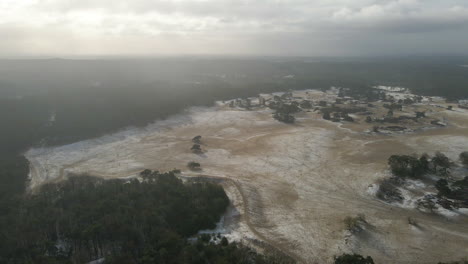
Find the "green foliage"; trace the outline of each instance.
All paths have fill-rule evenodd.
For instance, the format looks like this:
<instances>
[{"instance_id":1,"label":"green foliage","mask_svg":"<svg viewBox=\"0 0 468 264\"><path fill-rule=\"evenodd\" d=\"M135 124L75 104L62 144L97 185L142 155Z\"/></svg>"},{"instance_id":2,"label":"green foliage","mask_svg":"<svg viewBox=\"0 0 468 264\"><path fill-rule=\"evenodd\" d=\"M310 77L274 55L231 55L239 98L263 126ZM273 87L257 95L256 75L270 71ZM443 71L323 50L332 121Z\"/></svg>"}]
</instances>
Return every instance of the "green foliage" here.
<instances>
[{"instance_id":1,"label":"green foliage","mask_svg":"<svg viewBox=\"0 0 468 264\"><path fill-rule=\"evenodd\" d=\"M425 174L428 170L428 166L427 157L423 155L420 159L412 156L406 155L393 155L389 158L388 163L393 174L399 177L411 177L415 178L420 177Z\"/></svg>"},{"instance_id":2,"label":"green foliage","mask_svg":"<svg viewBox=\"0 0 468 264\"><path fill-rule=\"evenodd\" d=\"M423 153L419 159L419 166L425 171L423 172L427 172L429 170L429 166L430 162L429 159L429 155L425 153L424 154Z\"/></svg>"},{"instance_id":3,"label":"green foliage","mask_svg":"<svg viewBox=\"0 0 468 264\"><path fill-rule=\"evenodd\" d=\"M276 111L273 115L273 118L281 122L288 123L294 123L295 121L295 117L292 115L288 113L284 113Z\"/></svg>"},{"instance_id":4,"label":"green foliage","mask_svg":"<svg viewBox=\"0 0 468 264\"><path fill-rule=\"evenodd\" d=\"M438 264L468 264L468 260L464 259L466 260L457 261L449 262L438 262Z\"/></svg>"},{"instance_id":5,"label":"green foliage","mask_svg":"<svg viewBox=\"0 0 468 264\"><path fill-rule=\"evenodd\" d=\"M142 264L165 263L184 264L188 263L199 264L209 264L213 263L226 264L292 264L296 262L287 257L279 257L272 255L263 256L259 254L247 247L237 243L226 243L216 244L199 239L194 244L186 243L180 248L178 252L171 252L171 248L164 248L158 249L152 248L146 249L143 257L135 260L130 256L114 256L106 257L105 264Z\"/></svg>"},{"instance_id":6,"label":"green foliage","mask_svg":"<svg viewBox=\"0 0 468 264\"><path fill-rule=\"evenodd\" d=\"M376 194L377 198L389 202L402 202L404 199L401 192L397 187L402 184L401 183L402 179L397 177L389 177L391 178L384 179L379 186L379 188Z\"/></svg>"},{"instance_id":7,"label":"green foliage","mask_svg":"<svg viewBox=\"0 0 468 264\"><path fill-rule=\"evenodd\" d=\"M192 142L194 142L196 144L201 144L201 138L203 138L199 135L195 136L193 139L192 137Z\"/></svg>"},{"instance_id":8,"label":"green foliage","mask_svg":"<svg viewBox=\"0 0 468 264\"><path fill-rule=\"evenodd\" d=\"M447 169L448 168L451 166L451 163L448 157L443 154L439 152L436 152L435 156L432 159L432 163L433 163L435 167L435 171L437 171L437 168Z\"/></svg>"},{"instance_id":9,"label":"green foliage","mask_svg":"<svg viewBox=\"0 0 468 264\"><path fill-rule=\"evenodd\" d=\"M435 186L438 191L438 196L442 197L445 196L447 197L450 196L451 192L451 190L448 186L448 183L446 179L441 179L436 182Z\"/></svg>"},{"instance_id":10,"label":"green foliage","mask_svg":"<svg viewBox=\"0 0 468 264\"><path fill-rule=\"evenodd\" d=\"M193 161L192 161L188 163L187 166L189 169L194 170L200 170L201 168L201 164Z\"/></svg>"},{"instance_id":11,"label":"green foliage","mask_svg":"<svg viewBox=\"0 0 468 264\"><path fill-rule=\"evenodd\" d=\"M192 152L199 154L202 153L202 150L200 145L198 144L194 144L191 148Z\"/></svg>"},{"instance_id":12,"label":"green foliage","mask_svg":"<svg viewBox=\"0 0 468 264\"><path fill-rule=\"evenodd\" d=\"M313 105L312 104L309 100L304 100L300 102L300 107L304 109L311 109Z\"/></svg>"},{"instance_id":13,"label":"green foliage","mask_svg":"<svg viewBox=\"0 0 468 264\"><path fill-rule=\"evenodd\" d=\"M416 111L415 114L416 118L422 118L426 117L425 112L420 112Z\"/></svg>"},{"instance_id":14,"label":"green foliage","mask_svg":"<svg viewBox=\"0 0 468 264\"><path fill-rule=\"evenodd\" d=\"M140 174L144 181L105 180L88 176L73 176L60 184L45 184L37 194L24 195L26 179L29 171L27 160L22 156L0 159L1 198L0 203L0 263L62 264L83 263L105 256L105 263L121 264L144 263L252 263L265 264L270 263L287 264L295 262L286 257L263 256L242 245L228 242L226 238L221 238L220 246L201 239L193 245L186 239L201 229L213 228L229 202L224 190L220 186L207 183L194 183L184 184L174 176L175 170L166 174L144 169Z\"/></svg>"},{"instance_id":15,"label":"green foliage","mask_svg":"<svg viewBox=\"0 0 468 264\"><path fill-rule=\"evenodd\" d=\"M468 151L463 151L465 152L460 153L459 157L463 165L468 166Z\"/></svg>"},{"instance_id":16,"label":"green foliage","mask_svg":"<svg viewBox=\"0 0 468 264\"><path fill-rule=\"evenodd\" d=\"M368 255L365 259L363 256L356 254L344 254L336 258L335 259L335 264L374 264L374 263L373 259L369 256Z\"/></svg>"},{"instance_id":17,"label":"green foliage","mask_svg":"<svg viewBox=\"0 0 468 264\"><path fill-rule=\"evenodd\" d=\"M0 262L39 263L44 259L48 263L61 260L83 262L109 255L114 259L130 259L129 263L145 263L141 261L149 254L159 260L172 261L167 263L182 263L178 253L187 246L186 238L203 229L213 228L230 201L221 186L207 183L183 184L172 172L164 173L143 171L145 177L142 182L135 180L105 180L87 176L74 176L59 184L45 184L37 194L25 197L18 205L19 209L3 217L4 221L0 231L2 238ZM60 250L56 247L57 243L65 245Z\"/></svg>"},{"instance_id":18,"label":"green foliage","mask_svg":"<svg viewBox=\"0 0 468 264\"><path fill-rule=\"evenodd\" d=\"M281 122L288 123L294 123L295 121L295 117L291 114L301 111L297 103L294 102L289 104L285 104L281 102L271 102L269 106L270 108L275 109L275 111L273 115L273 118Z\"/></svg>"},{"instance_id":19,"label":"green foliage","mask_svg":"<svg viewBox=\"0 0 468 264\"><path fill-rule=\"evenodd\" d=\"M223 246L227 246L229 243L227 239L225 238L227 237L223 237L221 241L221 245Z\"/></svg>"},{"instance_id":20,"label":"green foliage","mask_svg":"<svg viewBox=\"0 0 468 264\"><path fill-rule=\"evenodd\" d=\"M405 155L392 155L388 160L392 173L396 176L382 182L377 193L377 197L383 200L390 201L400 201L403 199L400 191L395 187L399 184L397 180L402 180L406 177L418 178L429 172L437 173L440 176L449 176L449 168L453 165L449 158L440 152L436 152L435 156L431 158L426 154L424 154L418 159L417 157ZM439 198L445 197L451 199L456 200L456 206L461 207L468 207L468 176L463 179L458 181L454 181L448 177L445 179L439 179L435 184ZM432 199L421 199L420 205L427 208L432 209L434 205ZM443 199L438 202L447 207L451 206L447 199Z\"/></svg>"},{"instance_id":21,"label":"green foliage","mask_svg":"<svg viewBox=\"0 0 468 264\"><path fill-rule=\"evenodd\" d=\"M448 197L452 199L459 200L465 208L468 208L468 177L467 175L464 179L457 181L455 181L452 185L451 192L449 196Z\"/></svg>"},{"instance_id":22,"label":"green foliage","mask_svg":"<svg viewBox=\"0 0 468 264\"><path fill-rule=\"evenodd\" d=\"M354 232L358 232L362 230L362 225L366 224L365 216L362 214L359 215L355 217L353 217L349 216L344 219L345 226L347 230L354 233Z\"/></svg>"}]
</instances>

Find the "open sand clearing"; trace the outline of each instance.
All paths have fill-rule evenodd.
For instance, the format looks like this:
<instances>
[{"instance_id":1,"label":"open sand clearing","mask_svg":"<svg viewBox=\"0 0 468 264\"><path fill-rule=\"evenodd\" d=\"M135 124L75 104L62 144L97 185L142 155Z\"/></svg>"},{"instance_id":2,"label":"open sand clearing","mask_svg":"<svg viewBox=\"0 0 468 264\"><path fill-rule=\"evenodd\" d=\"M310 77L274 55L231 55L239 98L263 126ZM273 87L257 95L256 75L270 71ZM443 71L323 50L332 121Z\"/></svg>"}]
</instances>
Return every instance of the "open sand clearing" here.
<instances>
[{"instance_id":1,"label":"open sand clearing","mask_svg":"<svg viewBox=\"0 0 468 264\"><path fill-rule=\"evenodd\" d=\"M282 124L271 117L272 111L264 107L250 111L219 105L211 108L192 108L182 114L165 121L157 122L142 129L129 129L115 134L60 147L31 149L26 154L31 163L31 187L35 188L44 182L62 179L70 173L87 173L107 178L135 176L145 168L163 171L177 168L182 170L182 176L201 176L227 179L223 183L236 209L240 212L239 233L243 238L263 241L293 257L301 263L332 263L334 255L351 252L372 256L377 263L436 263L440 261L453 261L468 256L468 216L460 212L453 212L450 217L438 214L428 214L407 206L395 206L378 200L375 196L375 185L378 180L389 176L387 160L391 154L433 153L439 149L454 160L462 150L468 150L468 111L456 108L455 111L435 110L431 113L447 120L448 126L443 128L429 129L411 133L384 134L367 132L372 126L359 120L356 124L343 124L322 120L319 114L312 112L303 112L297 115L296 124ZM364 214L368 224L363 232L352 234L345 230L344 218ZM191 153L192 138L201 134L203 154ZM185 167L190 160L202 164L202 171L193 172ZM408 223L408 217L417 222L417 227Z\"/></svg>"}]
</instances>

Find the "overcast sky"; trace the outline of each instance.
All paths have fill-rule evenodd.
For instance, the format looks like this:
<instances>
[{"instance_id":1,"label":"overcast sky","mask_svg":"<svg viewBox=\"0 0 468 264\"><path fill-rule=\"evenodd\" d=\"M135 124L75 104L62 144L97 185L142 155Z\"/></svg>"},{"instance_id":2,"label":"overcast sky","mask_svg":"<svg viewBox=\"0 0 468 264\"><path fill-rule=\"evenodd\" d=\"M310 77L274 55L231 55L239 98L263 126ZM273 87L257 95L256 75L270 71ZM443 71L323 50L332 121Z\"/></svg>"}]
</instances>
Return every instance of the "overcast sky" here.
<instances>
[{"instance_id":1,"label":"overcast sky","mask_svg":"<svg viewBox=\"0 0 468 264\"><path fill-rule=\"evenodd\" d=\"M0 56L31 55L114 55L148 54L161 55L183 54L278 55L341 56L349 55L461 54L468 54L468 0L402 0L396 1L372 0L174 0L0 0Z\"/></svg>"}]
</instances>

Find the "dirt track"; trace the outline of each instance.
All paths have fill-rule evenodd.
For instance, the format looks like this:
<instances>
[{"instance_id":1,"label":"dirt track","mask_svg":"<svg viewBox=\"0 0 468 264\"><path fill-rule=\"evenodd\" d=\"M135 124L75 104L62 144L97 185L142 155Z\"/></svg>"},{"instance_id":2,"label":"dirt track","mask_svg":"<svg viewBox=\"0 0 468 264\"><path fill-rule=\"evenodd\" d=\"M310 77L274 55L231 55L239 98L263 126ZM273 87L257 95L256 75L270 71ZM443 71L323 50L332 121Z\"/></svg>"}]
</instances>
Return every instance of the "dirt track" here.
<instances>
[{"instance_id":1,"label":"dirt track","mask_svg":"<svg viewBox=\"0 0 468 264\"><path fill-rule=\"evenodd\" d=\"M231 179L231 198L240 199L237 204L243 214L242 218L257 238L267 241L303 263L332 263L333 256L346 252L354 252L372 256L377 263L433 263L456 260L468 256L468 215L459 215L451 218L387 204L375 198L369 187L388 175L386 162L390 155L442 151L450 157L456 157L462 149L468 150L468 113L451 113L444 111L435 113L452 121L447 128L432 129L410 134L383 135L363 132L368 124L352 125L342 125L322 120L316 113L301 113L295 125L283 124L273 120L269 110L247 111L218 108L192 110L183 121L131 133L122 139L93 141L89 144L80 144L56 149L30 151L27 156L32 162L32 186L37 186L47 180L61 179L69 172L94 174L104 177L122 177L136 174L144 168L163 170L181 168L186 175L193 175L185 167L188 161L201 162L203 170L199 174ZM366 230L356 235L350 235L344 228L344 217L364 214L368 223ZM190 152L191 138L201 134L204 153L198 155ZM418 228L408 224L408 216L418 222ZM233 185L241 195L234 195Z\"/></svg>"}]
</instances>

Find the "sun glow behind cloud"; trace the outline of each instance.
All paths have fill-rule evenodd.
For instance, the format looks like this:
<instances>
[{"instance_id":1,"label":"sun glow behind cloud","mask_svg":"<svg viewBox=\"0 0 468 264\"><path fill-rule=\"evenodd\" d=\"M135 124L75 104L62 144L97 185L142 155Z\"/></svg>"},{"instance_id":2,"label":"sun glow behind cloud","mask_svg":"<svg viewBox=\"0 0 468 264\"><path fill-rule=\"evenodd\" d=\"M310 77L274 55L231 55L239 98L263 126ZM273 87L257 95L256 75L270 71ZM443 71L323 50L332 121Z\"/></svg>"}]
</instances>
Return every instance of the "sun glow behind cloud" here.
<instances>
[{"instance_id":1,"label":"sun glow behind cloud","mask_svg":"<svg viewBox=\"0 0 468 264\"><path fill-rule=\"evenodd\" d=\"M175 1L125 0L80 1L66 0L0 0L0 54L193 54L216 54L337 55L410 53L419 51L441 53L447 51L467 53L468 39L468 5L467 1L401 0L397 1L347 0L327 0L307 1L303 0L277 1L272 0L254 1L212 0L197 1L179 0Z\"/></svg>"}]
</instances>

